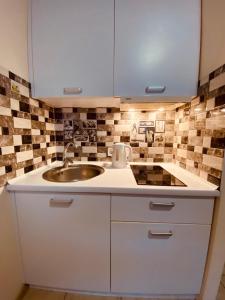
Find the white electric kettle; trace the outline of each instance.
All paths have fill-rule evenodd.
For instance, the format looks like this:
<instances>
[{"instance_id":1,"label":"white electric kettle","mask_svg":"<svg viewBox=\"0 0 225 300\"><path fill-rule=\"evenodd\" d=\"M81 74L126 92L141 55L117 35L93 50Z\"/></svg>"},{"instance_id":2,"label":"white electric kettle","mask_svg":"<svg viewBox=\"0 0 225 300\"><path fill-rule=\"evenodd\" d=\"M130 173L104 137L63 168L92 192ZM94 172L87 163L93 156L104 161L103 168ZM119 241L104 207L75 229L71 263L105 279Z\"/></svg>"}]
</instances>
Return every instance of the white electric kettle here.
<instances>
[{"instance_id":1,"label":"white electric kettle","mask_svg":"<svg viewBox=\"0 0 225 300\"><path fill-rule=\"evenodd\" d=\"M128 160L131 160L132 158L132 149L130 146L123 143L117 143L113 145L112 162L112 167L117 168L125 168L127 165ZM128 155L127 153L127 148L129 151Z\"/></svg>"}]
</instances>

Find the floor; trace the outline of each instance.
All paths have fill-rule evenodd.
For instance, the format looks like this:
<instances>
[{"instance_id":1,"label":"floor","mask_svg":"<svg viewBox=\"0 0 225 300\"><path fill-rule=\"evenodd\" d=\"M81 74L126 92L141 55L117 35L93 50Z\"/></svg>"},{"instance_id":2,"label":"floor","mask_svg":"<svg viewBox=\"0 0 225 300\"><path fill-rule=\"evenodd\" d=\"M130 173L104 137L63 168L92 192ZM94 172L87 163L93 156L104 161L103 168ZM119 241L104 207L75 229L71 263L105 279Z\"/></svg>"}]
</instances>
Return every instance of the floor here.
<instances>
[{"instance_id":1,"label":"floor","mask_svg":"<svg viewBox=\"0 0 225 300\"><path fill-rule=\"evenodd\" d=\"M161 300L158 298L141 298L135 297L137 298L127 297L120 297L100 296L92 296L86 295L72 294L60 292L54 292L41 290L35 289L29 289L23 299L24 300ZM167 300L183 300L180 298L171 298ZM192 299L184 299L187 300L194 300ZM218 299L222 300L222 298Z\"/></svg>"}]
</instances>

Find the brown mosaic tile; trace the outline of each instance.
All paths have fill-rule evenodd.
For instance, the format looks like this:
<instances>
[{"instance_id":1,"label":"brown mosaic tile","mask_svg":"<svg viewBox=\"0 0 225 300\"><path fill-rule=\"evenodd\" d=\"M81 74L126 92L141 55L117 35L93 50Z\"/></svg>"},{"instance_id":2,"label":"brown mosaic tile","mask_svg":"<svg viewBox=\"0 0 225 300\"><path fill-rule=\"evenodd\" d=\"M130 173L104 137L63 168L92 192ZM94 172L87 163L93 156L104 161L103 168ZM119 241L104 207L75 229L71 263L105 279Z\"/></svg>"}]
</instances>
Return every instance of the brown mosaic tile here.
<instances>
[{"instance_id":1,"label":"brown mosaic tile","mask_svg":"<svg viewBox=\"0 0 225 300\"><path fill-rule=\"evenodd\" d=\"M3 135L1 136L0 134L0 147L8 146L12 146L13 144L13 136L11 135Z\"/></svg>"},{"instance_id":2,"label":"brown mosaic tile","mask_svg":"<svg viewBox=\"0 0 225 300\"><path fill-rule=\"evenodd\" d=\"M10 98L0 94L0 106L6 107L9 108L10 106Z\"/></svg>"}]
</instances>

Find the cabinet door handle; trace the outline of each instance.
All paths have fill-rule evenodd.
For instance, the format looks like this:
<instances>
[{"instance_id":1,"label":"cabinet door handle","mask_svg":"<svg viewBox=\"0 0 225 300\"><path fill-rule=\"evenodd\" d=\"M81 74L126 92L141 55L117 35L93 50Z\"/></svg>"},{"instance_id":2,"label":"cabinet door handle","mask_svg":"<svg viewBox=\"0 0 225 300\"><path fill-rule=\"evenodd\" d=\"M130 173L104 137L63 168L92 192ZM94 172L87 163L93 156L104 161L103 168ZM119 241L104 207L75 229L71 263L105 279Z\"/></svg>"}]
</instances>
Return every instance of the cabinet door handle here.
<instances>
[{"instance_id":1,"label":"cabinet door handle","mask_svg":"<svg viewBox=\"0 0 225 300\"><path fill-rule=\"evenodd\" d=\"M83 92L82 88L76 87L72 88L64 88L63 93L64 91L64 95L68 95L81 94Z\"/></svg>"},{"instance_id":2,"label":"cabinet door handle","mask_svg":"<svg viewBox=\"0 0 225 300\"><path fill-rule=\"evenodd\" d=\"M168 203L154 202L151 201L149 207L150 205L150 209L155 210L153 209L158 210L169 210L173 208L174 206L175 208L175 203L173 202Z\"/></svg>"},{"instance_id":3,"label":"cabinet door handle","mask_svg":"<svg viewBox=\"0 0 225 300\"><path fill-rule=\"evenodd\" d=\"M173 236L173 232L172 231L166 232L152 232L150 229L148 232L148 237L149 239L156 238L165 239L169 238Z\"/></svg>"},{"instance_id":4,"label":"cabinet door handle","mask_svg":"<svg viewBox=\"0 0 225 300\"><path fill-rule=\"evenodd\" d=\"M145 90L146 95L147 94L164 93L166 89L166 86L147 86Z\"/></svg>"},{"instance_id":5,"label":"cabinet door handle","mask_svg":"<svg viewBox=\"0 0 225 300\"><path fill-rule=\"evenodd\" d=\"M49 206L52 207L59 207L66 208L71 206L74 200L73 199L69 200L62 200L54 199L50 199Z\"/></svg>"}]
</instances>

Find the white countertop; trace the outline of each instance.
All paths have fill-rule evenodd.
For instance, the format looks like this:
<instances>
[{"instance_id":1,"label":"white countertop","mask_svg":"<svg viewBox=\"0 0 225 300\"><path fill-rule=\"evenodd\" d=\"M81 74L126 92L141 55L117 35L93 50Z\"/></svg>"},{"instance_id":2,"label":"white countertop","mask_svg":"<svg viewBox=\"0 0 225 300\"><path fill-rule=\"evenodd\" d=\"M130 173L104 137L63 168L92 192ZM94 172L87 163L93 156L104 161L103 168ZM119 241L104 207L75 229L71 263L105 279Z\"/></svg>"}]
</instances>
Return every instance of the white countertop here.
<instances>
[{"instance_id":1,"label":"white countertop","mask_svg":"<svg viewBox=\"0 0 225 300\"><path fill-rule=\"evenodd\" d=\"M84 181L65 183L60 183L50 182L43 179L42 175L45 171L54 167L62 165L62 162L56 162L50 165L42 167L17 178L12 179L8 182L7 191L13 191L28 192L32 191L45 192L70 192L103 193L125 194L160 195L164 196L169 195L208 197L220 196L216 186L197 176L172 163L132 163L130 164L151 165L157 165L161 166L179 179L188 186L184 187L164 186L151 186L137 185L130 166L123 169L116 169L112 168L110 163L100 162L75 162L75 164L92 164L102 166L105 168L105 172L97 177Z\"/></svg>"}]
</instances>

